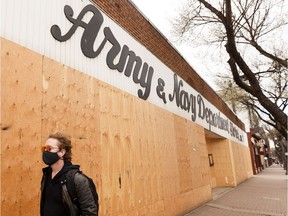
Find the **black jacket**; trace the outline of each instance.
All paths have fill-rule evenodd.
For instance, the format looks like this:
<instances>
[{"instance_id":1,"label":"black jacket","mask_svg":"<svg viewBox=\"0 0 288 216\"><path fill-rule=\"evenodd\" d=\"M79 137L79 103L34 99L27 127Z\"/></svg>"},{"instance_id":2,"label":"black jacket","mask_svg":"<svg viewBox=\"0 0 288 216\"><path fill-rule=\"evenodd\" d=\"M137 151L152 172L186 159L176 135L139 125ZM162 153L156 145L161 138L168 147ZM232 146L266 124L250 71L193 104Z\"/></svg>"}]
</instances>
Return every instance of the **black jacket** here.
<instances>
[{"instance_id":1,"label":"black jacket","mask_svg":"<svg viewBox=\"0 0 288 216\"><path fill-rule=\"evenodd\" d=\"M50 166L43 169L43 175L41 183L41 191L40 214L42 216L50 214L54 216L58 214L62 216L80 216L78 215L87 216L97 216L97 207L90 189L88 179L84 176L77 172L74 179L75 183L75 188L77 193L78 207L72 202L68 193L67 188L62 186L61 181L63 179L63 175L68 171L72 169L76 169L79 170L80 166L76 165L73 165L69 162L65 162L64 166L58 174L51 180L51 176L52 170ZM49 189L49 193L45 192Z\"/></svg>"}]
</instances>

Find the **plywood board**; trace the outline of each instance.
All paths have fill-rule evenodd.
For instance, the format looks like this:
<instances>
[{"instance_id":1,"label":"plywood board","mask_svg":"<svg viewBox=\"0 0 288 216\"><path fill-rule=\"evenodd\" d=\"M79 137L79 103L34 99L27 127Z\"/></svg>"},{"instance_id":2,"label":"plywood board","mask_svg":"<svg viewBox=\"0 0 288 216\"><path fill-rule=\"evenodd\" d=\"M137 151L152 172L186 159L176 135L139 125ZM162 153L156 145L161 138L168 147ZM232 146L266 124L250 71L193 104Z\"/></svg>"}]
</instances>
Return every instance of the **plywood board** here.
<instances>
[{"instance_id":1,"label":"plywood board","mask_svg":"<svg viewBox=\"0 0 288 216\"><path fill-rule=\"evenodd\" d=\"M208 152L203 128L193 123L140 99L64 65L8 41L2 39L1 92L1 123L6 129L1 131L1 184L2 188L1 207L1 213L8 216L12 208L14 215L39 215L39 209L41 169L44 165L41 159L41 152L38 150L49 134L58 131L65 133L71 138L73 147L73 163L80 164L83 171L94 179L97 187L100 199L100 215L181 215L211 198L210 174L208 160ZM244 156L237 152L247 151L232 143L235 161L242 160ZM239 174L239 180L243 179L244 174ZM213 151L217 152L217 145ZM219 154L226 153L219 150Z\"/></svg>"},{"instance_id":2,"label":"plywood board","mask_svg":"<svg viewBox=\"0 0 288 216\"><path fill-rule=\"evenodd\" d=\"M41 170L40 151L39 147L41 139L41 92L42 88L41 83L41 67L42 57L24 48L20 48L11 42L1 39L1 95L1 120L2 128L1 139L1 189L1 200L2 206L1 211L2 215L10 215L11 211L16 215L34 215L38 214L39 198L39 189L40 175L36 174L37 170Z\"/></svg>"}]
</instances>

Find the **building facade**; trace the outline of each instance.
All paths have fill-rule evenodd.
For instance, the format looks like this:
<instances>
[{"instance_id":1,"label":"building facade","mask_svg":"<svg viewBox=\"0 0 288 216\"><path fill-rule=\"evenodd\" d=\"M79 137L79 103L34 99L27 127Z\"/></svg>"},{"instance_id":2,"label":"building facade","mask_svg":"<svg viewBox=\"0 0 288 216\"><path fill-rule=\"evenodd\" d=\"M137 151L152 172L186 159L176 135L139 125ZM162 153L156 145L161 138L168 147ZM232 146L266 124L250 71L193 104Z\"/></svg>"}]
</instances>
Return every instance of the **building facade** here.
<instances>
[{"instance_id":1,"label":"building facade","mask_svg":"<svg viewBox=\"0 0 288 216\"><path fill-rule=\"evenodd\" d=\"M270 149L270 146L269 141L267 137L263 128L262 127L258 127L256 128L250 128L250 131L247 133L248 137L248 142L250 150L251 160L253 172L254 175L260 172L267 167L271 166L273 164L272 153Z\"/></svg>"},{"instance_id":2,"label":"building facade","mask_svg":"<svg viewBox=\"0 0 288 216\"><path fill-rule=\"evenodd\" d=\"M1 148L1 188L1 215L39 215L39 203L42 162L40 148L49 134L59 131L70 136L73 144L73 163L81 165L81 169L95 181L98 190L100 205L100 215L182 215L212 199L212 188L237 185L252 175L250 155L244 125L227 106L159 32L153 26L130 1L112 1L25 0L21 1L1 0Z\"/></svg>"}]
</instances>

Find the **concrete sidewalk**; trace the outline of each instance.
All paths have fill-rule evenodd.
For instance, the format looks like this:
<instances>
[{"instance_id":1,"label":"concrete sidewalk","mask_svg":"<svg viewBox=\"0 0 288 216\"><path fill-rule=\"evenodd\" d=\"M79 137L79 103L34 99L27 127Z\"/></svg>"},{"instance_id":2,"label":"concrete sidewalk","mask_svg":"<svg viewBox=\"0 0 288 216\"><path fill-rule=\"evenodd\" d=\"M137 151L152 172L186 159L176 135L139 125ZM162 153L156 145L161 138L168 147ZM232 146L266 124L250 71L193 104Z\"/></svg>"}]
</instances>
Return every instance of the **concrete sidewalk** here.
<instances>
[{"instance_id":1,"label":"concrete sidewalk","mask_svg":"<svg viewBox=\"0 0 288 216\"><path fill-rule=\"evenodd\" d=\"M207 203L184 216L257 216L288 216L287 209L287 183L288 185L287 176L283 168L275 164L256 175L234 188L226 188L226 190L222 188L215 190L213 194L213 200Z\"/></svg>"}]
</instances>

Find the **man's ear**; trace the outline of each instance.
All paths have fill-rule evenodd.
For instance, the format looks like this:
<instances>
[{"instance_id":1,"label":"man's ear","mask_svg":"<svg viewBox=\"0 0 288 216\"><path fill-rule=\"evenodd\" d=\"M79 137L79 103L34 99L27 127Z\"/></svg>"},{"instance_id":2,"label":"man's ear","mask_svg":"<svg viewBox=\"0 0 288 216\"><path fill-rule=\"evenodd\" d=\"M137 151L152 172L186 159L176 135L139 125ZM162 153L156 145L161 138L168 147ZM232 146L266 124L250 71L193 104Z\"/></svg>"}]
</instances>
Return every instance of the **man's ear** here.
<instances>
[{"instance_id":1,"label":"man's ear","mask_svg":"<svg viewBox=\"0 0 288 216\"><path fill-rule=\"evenodd\" d=\"M64 150L63 148L60 152L60 156L64 156L66 152L65 148Z\"/></svg>"}]
</instances>

